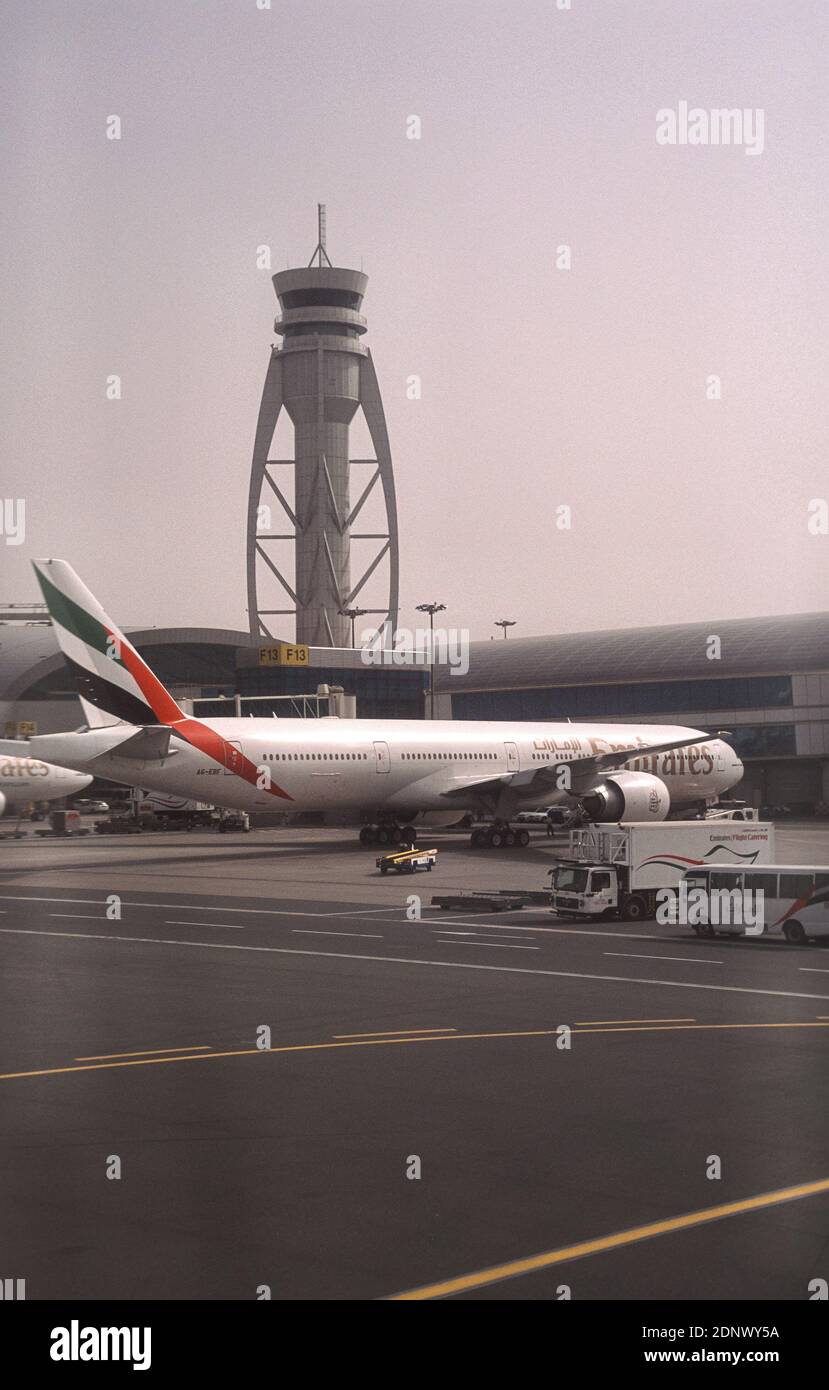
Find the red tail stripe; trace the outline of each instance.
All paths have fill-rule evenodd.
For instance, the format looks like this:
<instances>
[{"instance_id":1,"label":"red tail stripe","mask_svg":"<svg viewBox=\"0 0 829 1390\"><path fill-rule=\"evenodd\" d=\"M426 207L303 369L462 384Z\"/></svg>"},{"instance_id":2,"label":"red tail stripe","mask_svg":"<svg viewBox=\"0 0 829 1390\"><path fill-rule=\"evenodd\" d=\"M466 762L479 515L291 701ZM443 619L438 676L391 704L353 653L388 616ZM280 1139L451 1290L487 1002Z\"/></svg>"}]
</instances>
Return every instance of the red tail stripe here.
<instances>
[{"instance_id":1,"label":"red tail stripe","mask_svg":"<svg viewBox=\"0 0 829 1390\"><path fill-rule=\"evenodd\" d=\"M213 730L196 720L183 717L173 724L174 732L200 751L256 788L259 778L259 769L237 749ZM268 786L261 788L276 796L293 801L290 795L275 783L271 782Z\"/></svg>"},{"instance_id":2,"label":"red tail stripe","mask_svg":"<svg viewBox=\"0 0 829 1390\"><path fill-rule=\"evenodd\" d=\"M133 649L123 642L113 632L107 632L112 641L118 645L118 652L122 663L138 685L145 699L160 722L169 725L184 718L184 713L151 671Z\"/></svg>"},{"instance_id":3,"label":"red tail stripe","mask_svg":"<svg viewBox=\"0 0 829 1390\"><path fill-rule=\"evenodd\" d=\"M161 683L133 649L109 632L111 639L117 644L122 663L138 685L147 703L160 723L174 728L175 732L204 754L256 788L259 778L259 769L237 749L220 735L195 719L187 717ZM268 786L260 789L287 800L294 800L291 796L272 781Z\"/></svg>"}]
</instances>

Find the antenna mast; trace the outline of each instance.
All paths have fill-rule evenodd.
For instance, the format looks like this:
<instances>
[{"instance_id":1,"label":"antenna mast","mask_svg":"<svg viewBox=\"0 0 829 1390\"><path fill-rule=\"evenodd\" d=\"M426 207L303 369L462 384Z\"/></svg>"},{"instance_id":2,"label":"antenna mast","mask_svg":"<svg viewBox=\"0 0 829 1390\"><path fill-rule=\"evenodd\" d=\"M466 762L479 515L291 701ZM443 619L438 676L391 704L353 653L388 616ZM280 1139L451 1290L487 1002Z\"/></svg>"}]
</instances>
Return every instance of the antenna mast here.
<instances>
[{"instance_id":1,"label":"antenna mast","mask_svg":"<svg viewBox=\"0 0 829 1390\"><path fill-rule=\"evenodd\" d=\"M320 268L325 264L332 268L332 264L326 250L326 205L318 203L318 242L308 267L314 267L315 261Z\"/></svg>"}]
</instances>

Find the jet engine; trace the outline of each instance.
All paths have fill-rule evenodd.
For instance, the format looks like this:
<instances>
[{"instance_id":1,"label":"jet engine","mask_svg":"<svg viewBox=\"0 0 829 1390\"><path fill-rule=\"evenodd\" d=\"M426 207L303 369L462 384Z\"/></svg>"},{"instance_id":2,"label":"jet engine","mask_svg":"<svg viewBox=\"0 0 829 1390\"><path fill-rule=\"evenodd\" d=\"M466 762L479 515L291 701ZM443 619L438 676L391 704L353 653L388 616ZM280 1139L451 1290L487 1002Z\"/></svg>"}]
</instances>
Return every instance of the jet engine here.
<instances>
[{"instance_id":1,"label":"jet engine","mask_svg":"<svg viewBox=\"0 0 829 1390\"><path fill-rule=\"evenodd\" d=\"M6 806L6 798L4 794L0 791L0 816L2 816L5 810Z\"/></svg>"},{"instance_id":2,"label":"jet engine","mask_svg":"<svg viewBox=\"0 0 829 1390\"><path fill-rule=\"evenodd\" d=\"M608 776L591 791L582 797L582 806L592 821L599 822L663 821L667 818L670 808L670 793L664 782L658 777L645 773L630 771L623 771Z\"/></svg>"}]
</instances>

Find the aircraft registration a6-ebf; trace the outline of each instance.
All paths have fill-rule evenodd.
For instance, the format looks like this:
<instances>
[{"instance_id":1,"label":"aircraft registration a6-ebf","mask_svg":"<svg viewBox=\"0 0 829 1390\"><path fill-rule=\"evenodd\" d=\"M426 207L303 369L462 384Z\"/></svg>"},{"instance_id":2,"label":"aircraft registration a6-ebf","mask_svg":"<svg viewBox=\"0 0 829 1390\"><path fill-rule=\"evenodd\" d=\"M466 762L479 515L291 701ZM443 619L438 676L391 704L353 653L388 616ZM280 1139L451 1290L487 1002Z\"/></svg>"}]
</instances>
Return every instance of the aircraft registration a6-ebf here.
<instances>
[{"instance_id":1,"label":"aircraft registration a6-ebf","mask_svg":"<svg viewBox=\"0 0 829 1390\"><path fill-rule=\"evenodd\" d=\"M597 822L664 820L670 812L712 801L742 778L742 763L726 742L694 729L665 725L349 719L193 718L183 711L67 563L53 558L34 563L62 652L76 683L87 725L77 732L36 736L27 743L2 743L9 752L35 755L85 773L245 811L329 812L333 821L363 823L363 842L387 842L411 836L414 822L448 826L470 811L493 818L486 839L496 845L522 840L526 832L511 832L508 821L518 810L558 803L580 806Z\"/></svg>"}]
</instances>

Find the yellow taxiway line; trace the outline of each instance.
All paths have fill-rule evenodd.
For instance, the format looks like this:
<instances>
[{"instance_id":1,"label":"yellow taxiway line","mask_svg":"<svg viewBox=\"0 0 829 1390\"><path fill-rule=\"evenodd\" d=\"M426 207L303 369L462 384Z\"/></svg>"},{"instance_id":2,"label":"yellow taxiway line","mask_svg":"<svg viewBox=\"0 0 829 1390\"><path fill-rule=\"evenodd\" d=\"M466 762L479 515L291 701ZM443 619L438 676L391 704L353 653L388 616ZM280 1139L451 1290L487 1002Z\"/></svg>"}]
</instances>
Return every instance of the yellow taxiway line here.
<instances>
[{"instance_id":1,"label":"yellow taxiway line","mask_svg":"<svg viewBox=\"0 0 829 1390\"><path fill-rule=\"evenodd\" d=\"M492 1032L442 1033L423 1036L393 1036L368 1037L358 1040L284 1045L265 1049L255 1048L191 1052L187 1055L161 1056L145 1056L132 1060L97 1061L86 1065L63 1066L0 1074L0 1081L33 1077L59 1075L75 1072L249 1056L329 1050L344 1048L398 1045L473 1040L548 1037L559 1037L558 1028L539 1030L512 1030ZM574 1036L646 1032L799 1028L826 1029L829 1022L814 1021L796 1022L685 1024L585 1027L573 1027Z\"/></svg>"},{"instance_id":2,"label":"yellow taxiway line","mask_svg":"<svg viewBox=\"0 0 829 1390\"><path fill-rule=\"evenodd\" d=\"M664 1024L695 1023L695 1018L657 1018L646 1019L606 1020L577 1021L574 1026L606 1026L618 1024Z\"/></svg>"},{"instance_id":3,"label":"yellow taxiway line","mask_svg":"<svg viewBox=\"0 0 829 1390\"><path fill-rule=\"evenodd\" d=\"M399 1030L384 1030L377 1032L356 1033L345 1035L332 1035L336 1040L349 1039L376 1038L389 1038L404 1037L405 1035L455 1033L457 1029L444 1027L430 1028Z\"/></svg>"},{"instance_id":4,"label":"yellow taxiway line","mask_svg":"<svg viewBox=\"0 0 829 1390\"><path fill-rule=\"evenodd\" d=\"M183 1053L193 1051L210 1051L210 1045L181 1045L183 1046L142 1050L80 1057L76 1057L74 1061L81 1062L102 1061L119 1058L142 1057L165 1053Z\"/></svg>"},{"instance_id":5,"label":"yellow taxiway line","mask_svg":"<svg viewBox=\"0 0 829 1390\"><path fill-rule=\"evenodd\" d=\"M658 1236L677 1232L737 1215L820 1194L829 1192L829 1178L777 1190L754 1197L722 1204L681 1216L651 1223L533 1256L508 1262L479 1271L417 1288L391 1297L391 1301L419 1301L445 1297L465 1292L518 1276L529 1274L591 1255L624 1247Z\"/></svg>"}]
</instances>

